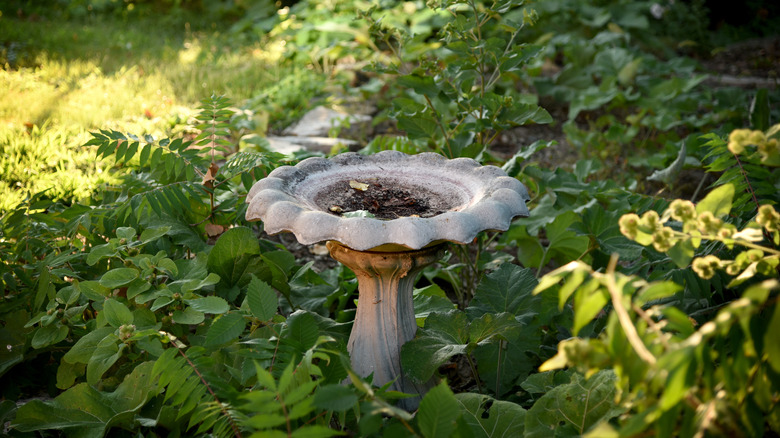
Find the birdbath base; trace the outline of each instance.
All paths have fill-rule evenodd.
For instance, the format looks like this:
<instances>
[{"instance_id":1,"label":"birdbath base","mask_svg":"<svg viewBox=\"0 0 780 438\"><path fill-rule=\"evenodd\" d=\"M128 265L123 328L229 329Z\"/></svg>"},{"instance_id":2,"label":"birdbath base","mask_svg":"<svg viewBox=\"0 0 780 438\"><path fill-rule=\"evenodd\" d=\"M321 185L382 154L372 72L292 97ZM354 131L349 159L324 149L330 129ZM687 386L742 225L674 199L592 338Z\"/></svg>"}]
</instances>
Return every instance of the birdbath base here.
<instances>
[{"instance_id":1,"label":"birdbath base","mask_svg":"<svg viewBox=\"0 0 780 438\"><path fill-rule=\"evenodd\" d=\"M402 373L400 358L401 346L415 336L417 328L413 304L413 287L416 276L423 268L439 259L443 253L444 245L438 245L418 250L391 252L358 251L329 240L327 246L333 258L353 270L358 280L359 296L356 314L348 344L353 370L363 378L373 374L373 383L378 386L394 381L390 389L419 396L400 400L399 406L410 411L417 409L422 395L433 385L429 382L416 383Z\"/></svg>"}]
</instances>

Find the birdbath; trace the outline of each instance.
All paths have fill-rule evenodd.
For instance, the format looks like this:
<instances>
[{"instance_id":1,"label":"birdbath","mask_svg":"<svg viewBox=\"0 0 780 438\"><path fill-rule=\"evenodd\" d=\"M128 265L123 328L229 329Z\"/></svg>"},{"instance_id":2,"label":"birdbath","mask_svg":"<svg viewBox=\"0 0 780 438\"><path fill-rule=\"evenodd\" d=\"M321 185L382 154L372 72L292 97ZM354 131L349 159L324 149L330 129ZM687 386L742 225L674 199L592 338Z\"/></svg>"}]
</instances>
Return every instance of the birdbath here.
<instances>
[{"instance_id":1,"label":"birdbath","mask_svg":"<svg viewBox=\"0 0 780 438\"><path fill-rule=\"evenodd\" d=\"M353 370L363 378L373 374L373 383L380 386L392 381L391 389L417 395L399 402L404 409L414 410L431 383L414 382L402 373L400 361L401 346L414 337L417 329L413 305L413 288L416 276L423 268L439 259L447 242L470 243L481 230L506 231L513 218L530 214L525 204L529 199L525 186L496 166L483 166L469 158L448 159L433 153L410 155L395 151L385 151L372 155L345 153L329 159L317 157L306 159L294 166L279 167L254 185L247 196L248 208L246 215L247 220L262 220L266 233L292 232L303 245L326 242L331 256L354 271L358 281L359 294L356 314L348 344Z\"/></svg>"}]
</instances>

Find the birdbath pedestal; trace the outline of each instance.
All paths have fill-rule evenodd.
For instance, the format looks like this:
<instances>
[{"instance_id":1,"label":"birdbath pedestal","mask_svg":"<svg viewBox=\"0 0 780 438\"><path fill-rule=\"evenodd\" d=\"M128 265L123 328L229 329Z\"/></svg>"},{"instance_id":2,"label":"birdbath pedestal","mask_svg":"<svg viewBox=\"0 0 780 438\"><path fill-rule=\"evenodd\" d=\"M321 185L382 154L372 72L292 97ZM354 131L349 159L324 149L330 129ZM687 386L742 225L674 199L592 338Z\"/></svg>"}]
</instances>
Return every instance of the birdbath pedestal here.
<instances>
[{"instance_id":1,"label":"birdbath pedestal","mask_svg":"<svg viewBox=\"0 0 780 438\"><path fill-rule=\"evenodd\" d=\"M480 231L491 230L506 231L514 217L529 215L525 204L529 198L524 185L495 166L482 166L474 160L463 158L449 160L437 154L429 153L408 155L392 150L368 156L348 152L329 159L316 157L303 160L295 166L279 167L254 185L247 197L248 207L246 216L248 220L262 220L266 233L292 232L301 244L326 242L331 256L354 271L359 283L359 294L356 314L348 345L353 370L363 378L373 374L373 384L380 386L392 381L391 389L417 396L400 400L399 405L408 410L415 410L431 382L413 382L401 370L400 352L402 345L414 337L417 329L413 305L413 287L417 275L423 268L439 259L447 242L470 243Z\"/></svg>"}]
</instances>

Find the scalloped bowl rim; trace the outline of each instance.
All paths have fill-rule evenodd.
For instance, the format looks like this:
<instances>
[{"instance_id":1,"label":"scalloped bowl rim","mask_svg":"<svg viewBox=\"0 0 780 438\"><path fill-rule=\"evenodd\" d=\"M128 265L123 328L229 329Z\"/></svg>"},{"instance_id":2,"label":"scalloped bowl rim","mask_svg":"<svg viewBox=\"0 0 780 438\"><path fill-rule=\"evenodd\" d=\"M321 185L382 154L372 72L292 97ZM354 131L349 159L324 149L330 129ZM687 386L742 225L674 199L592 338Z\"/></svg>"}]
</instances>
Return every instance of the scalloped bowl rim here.
<instances>
[{"instance_id":1,"label":"scalloped bowl rim","mask_svg":"<svg viewBox=\"0 0 780 438\"><path fill-rule=\"evenodd\" d=\"M444 242L467 243L472 241L480 231L506 231L515 217L527 217L529 213L526 203L529 199L525 186L496 166L484 166L469 158L448 159L434 152L409 155L396 151L384 151L371 155L344 153L330 158L314 157L306 159L293 166L281 166L254 184L247 196L247 221L262 220L266 233L292 232L300 243L306 245L327 241L334 241L358 251L397 251L416 250ZM435 202L440 202L447 211L431 217L404 217L387 220L365 217L339 217L327 211L327 206L317 204L318 199L335 183L347 180L367 180L380 179L385 183L400 184L406 189L424 192Z\"/></svg>"}]
</instances>

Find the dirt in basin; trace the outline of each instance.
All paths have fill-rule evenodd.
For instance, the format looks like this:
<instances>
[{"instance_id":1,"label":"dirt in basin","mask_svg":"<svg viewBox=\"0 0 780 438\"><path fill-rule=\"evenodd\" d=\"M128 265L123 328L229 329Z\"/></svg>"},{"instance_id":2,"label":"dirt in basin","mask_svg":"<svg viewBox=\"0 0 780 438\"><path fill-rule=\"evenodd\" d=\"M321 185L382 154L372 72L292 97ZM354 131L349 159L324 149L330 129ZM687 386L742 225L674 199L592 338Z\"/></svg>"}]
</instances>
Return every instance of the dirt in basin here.
<instances>
[{"instance_id":1,"label":"dirt in basin","mask_svg":"<svg viewBox=\"0 0 780 438\"><path fill-rule=\"evenodd\" d=\"M434 205L427 199L432 193L414 189L414 191L396 187L392 187L376 182L363 183L354 181L359 188L353 187L349 181L343 181L333 186L331 191L325 195L319 204L333 214L341 217L346 213L361 211L365 211L377 218L387 220L413 216L418 217L432 217L447 211Z\"/></svg>"}]
</instances>

